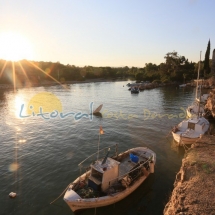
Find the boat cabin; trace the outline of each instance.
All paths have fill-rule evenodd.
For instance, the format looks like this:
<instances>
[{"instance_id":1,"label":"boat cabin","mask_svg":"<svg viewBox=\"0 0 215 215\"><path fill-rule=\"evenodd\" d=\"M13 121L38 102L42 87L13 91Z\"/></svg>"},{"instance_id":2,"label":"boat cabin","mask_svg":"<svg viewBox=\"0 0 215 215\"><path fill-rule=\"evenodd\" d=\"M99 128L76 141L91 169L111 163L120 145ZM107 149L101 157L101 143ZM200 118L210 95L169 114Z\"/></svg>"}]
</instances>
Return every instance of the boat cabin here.
<instances>
[{"instance_id":1,"label":"boat cabin","mask_svg":"<svg viewBox=\"0 0 215 215\"><path fill-rule=\"evenodd\" d=\"M103 164L102 165L102 160L99 160L94 163L96 164L91 165L91 173L88 180L88 186L92 188L97 191L99 191L106 192L110 186L117 182L119 173L119 168L120 162L117 161L109 157L108 157L105 163Z\"/></svg>"},{"instance_id":2,"label":"boat cabin","mask_svg":"<svg viewBox=\"0 0 215 215\"><path fill-rule=\"evenodd\" d=\"M198 133L202 133L205 125L206 124L202 121L201 123L199 119L190 119L190 120L182 122L182 126L180 126L186 130L187 129L193 130Z\"/></svg>"}]
</instances>

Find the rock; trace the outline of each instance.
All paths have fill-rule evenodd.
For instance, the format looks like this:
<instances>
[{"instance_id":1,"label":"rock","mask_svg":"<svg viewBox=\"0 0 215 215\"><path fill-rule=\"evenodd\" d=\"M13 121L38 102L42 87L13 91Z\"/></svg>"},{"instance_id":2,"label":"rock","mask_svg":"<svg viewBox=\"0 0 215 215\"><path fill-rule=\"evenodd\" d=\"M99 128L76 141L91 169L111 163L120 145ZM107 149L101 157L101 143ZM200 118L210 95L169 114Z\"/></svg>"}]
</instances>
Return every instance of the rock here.
<instances>
[{"instance_id":1,"label":"rock","mask_svg":"<svg viewBox=\"0 0 215 215\"><path fill-rule=\"evenodd\" d=\"M209 141L215 143L215 136L209 135L205 135L203 139L199 143L200 147L195 147L189 150L187 154L186 159L183 159L182 164L180 170L177 174L170 200L166 205L163 212L164 215L173 215L177 214L184 215L194 214L209 215L214 215L215 201L215 188L214 184L215 178L215 165L214 161L215 153L215 145L201 144L202 143L209 143Z\"/></svg>"}]
</instances>

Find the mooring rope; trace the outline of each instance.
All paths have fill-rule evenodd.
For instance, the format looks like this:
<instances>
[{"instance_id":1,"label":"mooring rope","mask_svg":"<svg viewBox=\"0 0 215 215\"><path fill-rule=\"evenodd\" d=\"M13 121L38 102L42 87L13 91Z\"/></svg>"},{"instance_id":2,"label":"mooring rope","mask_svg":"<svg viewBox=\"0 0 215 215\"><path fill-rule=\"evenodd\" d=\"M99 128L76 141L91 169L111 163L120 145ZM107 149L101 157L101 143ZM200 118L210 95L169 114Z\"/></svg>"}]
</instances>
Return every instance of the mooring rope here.
<instances>
[{"instance_id":1,"label":"mooring rope","mask_svg":"<svg viewBox=\"0 0 215 215\"><path fill-rule=\"evenodd\" d=\"M68 188L72 183L70 183L62 193L54 200L49 204L51 204L55 202L57 200L65 193Z\"/></svg>"}]
</instances>

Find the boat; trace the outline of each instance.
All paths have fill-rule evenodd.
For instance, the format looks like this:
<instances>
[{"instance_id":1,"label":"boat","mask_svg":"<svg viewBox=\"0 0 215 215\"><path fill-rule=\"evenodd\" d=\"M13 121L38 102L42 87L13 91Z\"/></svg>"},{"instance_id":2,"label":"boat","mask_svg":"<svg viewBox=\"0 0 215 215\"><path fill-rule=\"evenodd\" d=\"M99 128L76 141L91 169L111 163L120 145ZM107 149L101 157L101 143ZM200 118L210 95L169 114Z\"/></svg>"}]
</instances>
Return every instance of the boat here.
<instances>
[{"instance_id":1,"label":"boat","mask_svg":"<svg viewBox=\"0 0 215 215\"><path fill-rule=\"evenodd\" d=\"M200 104L197 100L195 101L189 106L188 107L186 110L187 116L188 118L197 117L199 116L197 115L204 116L205 114L204 105Z\"/></svg>"},{"instance_id":2,"label":"boat","mask_svg":"<svg viewBox=\"0 0 215 215\"><path fill-rule=\"evenodd\" d=\"M183 84L179 85L179 88L183 88L187 86L186 84Z\"/></svg>"},{"instance_id":3,"label":"boat","mask_svg":"<svg viewBox=\"0 0 215 215\"><path fill-rule=\"evenodd\" d=\"M201 51L200 54L200 59L198 68L198 72L196 86L196 90L195 101L186 109L187 117L190 118L202 116L206 115L205 114L204 105L201 104L202 100L205 100L207 98L205 94L205 96L201 96L201 85L198 85L199 79L200 66L201 58ZM199 90L200 92L200 93L198 92ZM200 94L200 96L197 95Z\"/></svg>"},{"instance_id":4,"label":"boat","mask_svg":"<svg viewBox=\"0 0 215 215\"><path fill-rule=\"evenodd\" d=\"M139 88L137 87L132 87L131 90L131 94L138 94L139 92Z\"/></svg>"},{"instance_id":5,"label":"boat","mask_svg":"<svg viewBox=\"0 0 215 215\"><path fill-rule=\"evenodd\" d=\"M203 117L200 117L196 118L192 118L185 120L184 120L178 124L179 125L173 127L172 132L173 137L176 142L177 142L179 146L192 144L200 138L208 131L209 127L209 122Z\"/></svg>"},{"instance_id":6,"label":"boat","mask_svg":"<svg viewBox=\"0 0 215 215\"><path fill-rule=\"evenodd\" d=\"M107 147L90 156L78 165L83 169L83 164L97 154L97 159L88 167L86 172L82 174L76 179L67 187L66 192L64 196L64 200L70 208L74 213L92 208L96 208L111 205L116 203L125 198L137 189L146 179L150 174L154 173L154 166L156 162L156 155L153 151L148 148L144 147L140 147L129 149L122 153L118 154L117 149L117 145L115 145L114 155L110 157L110 148ZM106 155L100 160L98 154L102 155L100 154L106 150Z\"/></svg>"},{"instance_id":7,"label":"boat","mask_svg":"<svg viewBox=\"0 0 215 215\"><path fill-rule=\"evenodd\" d=\"M209 94L203 94L202 96L201 94L200 101L201 103L205 104L206 103L209 96Z\"/></svg>"},{"instance_id":8,"label":"boat","mask_svg":"<svg viewBox=\"0 0 215 215\"><path fill-rule=\"evenodd\" d=\"M204 95L198 97L198 93L196 90L196 98L194 102L186 109L187 117L190 118L201 116L205 116L205 110L204 106L206 100L207 102L207 98L206 94L202 94ZM198 86L197 89L198 91ZM201 87L199 88L201 89ZM199 91L201 92L201 90Z\"/></svg>"}]
</instances>

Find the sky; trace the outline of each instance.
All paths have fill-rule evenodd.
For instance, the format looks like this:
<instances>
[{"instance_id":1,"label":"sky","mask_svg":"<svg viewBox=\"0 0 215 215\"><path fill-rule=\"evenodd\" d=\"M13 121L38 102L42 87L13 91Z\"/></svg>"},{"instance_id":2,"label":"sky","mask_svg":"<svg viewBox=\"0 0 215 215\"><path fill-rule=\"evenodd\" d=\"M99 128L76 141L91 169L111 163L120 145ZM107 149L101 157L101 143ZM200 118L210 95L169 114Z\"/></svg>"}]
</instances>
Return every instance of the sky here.
<instances>
[{"instance_id":1,"label":"sky","mask_svg":"<svg viewBox=\"0 0 215 215\"><path fill-rule=\"evenodd\" d=\"M190 61L198 62L201 50L203 60L209 39L211 42L211 52L210 59L215 48L215 34L214 15L215 1L211 0L105 0L63 0L59 1L55 0L0 0L0 55L0 59L12 58L14 53L21 58L37 61L44 61L59 62L66 65L68 64L82 67L85 66L103 66L120 67L124 66L133 67L144 67L146 63L152 63L159 64L165 61L164 57L168 52L177 51L179 55L184 56ZM10 36L1 37L1 35L15 35L12 41L8 41ZM18 34L23 40L18 39Z\"/></svg>"}]
</instances>

